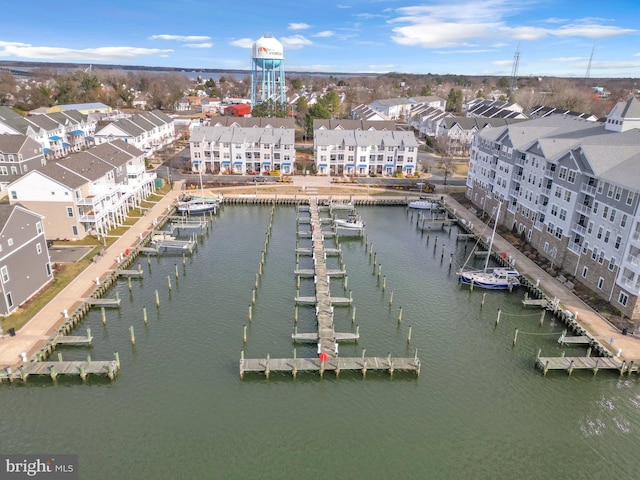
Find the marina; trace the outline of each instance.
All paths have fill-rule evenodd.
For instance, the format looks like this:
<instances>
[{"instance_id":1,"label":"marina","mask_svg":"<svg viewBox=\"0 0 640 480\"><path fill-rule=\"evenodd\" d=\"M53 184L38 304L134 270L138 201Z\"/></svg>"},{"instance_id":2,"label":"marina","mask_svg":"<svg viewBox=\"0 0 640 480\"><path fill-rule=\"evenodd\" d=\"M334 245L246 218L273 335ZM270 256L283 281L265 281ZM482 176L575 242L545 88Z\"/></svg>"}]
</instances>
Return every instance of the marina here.
<instances>
[{"instance_id":1,"label":"marina","mask_svg":"<svg viewBox=\"0 0 640 480\"><path fill-rule=\"evenodd\" d=\"M422 230L405 206L356 206L367 224L365 236L325 237L326 270L344 270L349 276L330 280L330 296L352 298L351 305L333 307L333 329L340 353L328 341L324 369L318 355L315 305L295 307L295 297L317 297L313 277L297 277L294 271L314 269L312 239L297 235L296 206L283 204L225 204L190 256L166 252L149 257L140 249L144 280L131 282L123 275L102 292L103 298L121 298L120 308L108 309L92 308L67 335L81 337L91 329L91 357L112 363L116 351L122 364L112 382L107 373L90 374L82 381L80 365L88 360L86 347L60 345L49 362L61 351L70 369L54 364L55 383L46 367L23 383L16 375L4 382L0 394L11 403L11 415L0 424L0 438L12 438L13 450L78 452L84 477L136 478L197 477L212 467L220 477L279 479L284 469L296 468L296 460L281 449L317 449L320 444L338 470L372 478L391 477L400 471L409 478L423 478L427 469L434 478L573 478L577 465L594 475L634 476L633 446L639 437L636 366L627 361L621 378L621 359L615 358L620 337L579 333L577 323L561 312L580 309L584 330L592 330L586 313L540 281L551 301L558 295L560 305L550 310L523 304L524 291L486 292L460 287L454 272L465 261L464 242L455 242L460 226ZM496 462L498 443L520 446L523 454L511 462ZM566 328L566 338L589 336L606 348L599 353L594 343L559 345L558 340ZM575 446L572 463L566 461L566 450L546 447L558 437ZM522 264L530 281L529 300L536 300L536 275ZM327 466L307 465L304 476L323 476ZM592 358L587 368L569 368L573 359ZM401 370L412 365L418 350L421 373ZM43 429L64 432L64 440L42 435ZM247 368L241 381L238 374L238 360L243 354ZM239 455L238 446L263 453L256 457ZM546 377L536 358L550 361ZM290 418L306 418L303 432ZM73 404L73 415L54 415ZM276 446L274 436L292 439ZM252 305L252 320L247 319L247 306ZM621 460L603 463L603 457ZM158 461L161 450L167 461Z\"/></svg>"}]
</instances>

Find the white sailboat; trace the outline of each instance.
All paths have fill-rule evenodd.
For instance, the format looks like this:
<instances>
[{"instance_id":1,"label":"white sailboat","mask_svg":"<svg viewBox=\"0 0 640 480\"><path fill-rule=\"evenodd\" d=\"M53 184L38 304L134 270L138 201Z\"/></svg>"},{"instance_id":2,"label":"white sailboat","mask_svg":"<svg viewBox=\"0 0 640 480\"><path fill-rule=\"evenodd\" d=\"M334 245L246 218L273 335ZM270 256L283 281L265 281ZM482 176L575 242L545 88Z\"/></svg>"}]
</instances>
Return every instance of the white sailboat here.
<instances>
[{"instance_id":1,"label":"white sailboat","mask_svg":"<svg viewBox=\"0 0 640 480\"><path fill-rule=\"evenodd\" d=\"M204 195L202 176L202 171L200 168L199 173L199 179L201 194L200 198L187 200L188 201L179 201L177 209L178 212L184 214L199 214L217 211L218 201L207 201Z\"/></svg>"},{"instance_id":2,"label":"white sailboat","mask_svg":"<svg viewBox=\"0 0 640 480\"><path fill-rule=\"evenodd\" d=\"M483 270L468 271L460 270L457 274L461 283L477 286L481 288L496 290L502 290L511 289L520 285L520 273L515 269L500 267L490 269L488 265L491 254L495 233L499 217L501 204L499 203L494 223L494 225ZM467 260L467 262L473 253L473 250Z\"/></svg>"},{"instance_id":3,"label":"white sailboat","mask_svg":"<svg viewBox=\"0 0 640 480\"><path fill-rule=\"evenodd\" d=\"M416 209L429 210L434 209L438 207L438 203L434 201L431 201L427 199L421 199L409 202L408 207L409 208Z\"/></svg>"}]
</instances>

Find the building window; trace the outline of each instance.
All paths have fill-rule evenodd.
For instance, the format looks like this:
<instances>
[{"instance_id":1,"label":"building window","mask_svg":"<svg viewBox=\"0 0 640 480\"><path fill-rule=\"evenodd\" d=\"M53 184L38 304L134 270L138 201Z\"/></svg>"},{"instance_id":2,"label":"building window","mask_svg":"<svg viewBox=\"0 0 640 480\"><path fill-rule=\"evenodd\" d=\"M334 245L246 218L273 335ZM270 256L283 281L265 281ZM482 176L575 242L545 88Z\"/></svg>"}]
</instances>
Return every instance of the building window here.
<instances>
[{"instance_id":1,"label":"building window","mask_svg":"<svg viewBox=\"0 0 640 480\"><path fill-rule=\"evenodd\" d=\"M633 202L635 196L634 192L630 191L629 190L628 195L626 200L626 204L629 205L631 205Z\"/></svg>"},{"instance_id":2,"label":"building window","mask_svg":"<svg viewBox=\"0 0 640 480\"><path fill-rule=\"evenodd\" d=\"M559 218L564 221L565 219L566 221L567 211L564 209L560 209L560 211Z\"/></svg>"},{"instance_id":3,"label":"building window","mask_svg":"<svg viewBox=\"0 0 640 480\"><path fill-rule=\"evenodd\" d=\"M618 201L621 199L622 192L622 188L620 187L615 187L614 198L617 202Z\"/></svg>"},{"instance_id":4,"label":"building window","mask_svg":"<svg viewBox=\"0 0 640 480\"><path fill-rule=\"evenodd\" d=\"M573 170L569 170L567 181L570 183L575 183L576 176L577 172Z\"/></svg>"},{"instance_id":5,"label":"building window","mask_svg":"<svg viewBox=\"0 0 640 480\"><path fill-rule=\"evenodd\" d=\"M0 268L0 274L3 283L7 283L9 280L8 267L6 266L2 266L4 267Z\"/></svg>"},{"instance_id":6,"label":"building window","mask_svg":"<svg viewBox=\"0 0 640 480\"><path fill-rule=\"evenodd\" d=\"M614 187L612 184L609 184L608 189L607 196L608 198L612 198L613 197Z\"/></svg>"},{"instance_id":7,"label":"building window","mask_svg":"<svg viewBox=\"0 0 640 480\"><path fill-rule=\"evenodd\" d=\"M616 258L614 257L613 256L610 260L608 268L611 271L613 271L615 267L616 263Z\"/></svg>"},{"instance_id":8,"label":"building window","mask_svg":"<svg viewBox=\"0 0 640 480\"><path fill-rule=\"evenodd\" d=\"M564 195L564 199L566 202L570 202L571 200L572 192L568 190L565 190Z\"/></svg>"},{"instance_id":9,"label":"building window","mask_svg":"<svg viewBox=\"0 0 640 480\"><path fill-rule=\"evenodd\" d=\"M9 238L7 242L8 244L8 246L12 246L13 244L14 243L12 238Z\"/></svg>"},{"instance_id":10,"label":"building window","mask_svg":"<svg viewBox=\"0 0 640 480\"><path fill-rule=\"evenodd\" d=\"M565 167L561 167L559 171L558 178L562 180L566 180L567 176L568 169Z\"/></svg>"},{"instance_id":11,"label":"building window","mask_svg":"<svg viewBox=\"0 0 640 480\"><path fill-rule=\"evenodd\" d=\"M594 214L597 213L599 207L599 203L598 202L594 202L593 207L593 212Z\"/></svg>"},{"instance_id":12,"label":"building window","mask_svg":"<svg viewBox=\"0 0 640 480\"><path fill-rule=\"evenodd\" d=\"M557 186L554 194L556 196L554 197L561 198L562 194L562 188L558 186L558 188Z\"/></svg>"},{"instance_id":13,"label":"building window","mask_svg":"<svg viewBox=\"0 0 640 480\"><path fill-rule=\"evenodd\" d=\"M76 225L72 225L72 232L73 236L78 236L78 230Z\"/></svg>"},{"instance_id":14,"label":"building window","mask_svg":"<svg viewBox=\"0 0 640 480\"><path fill-rule=\"evenodd\" d=\"M36 245L36 251L38 255L42 253L42 247L40 243L39 243L37 244Z\"/></svg>"},{"instance_id":15,"label":"building window","mask_svg":"<svg viewBox=\"0 0 640 480\"><path fill-rule=\"evenodd\" d=\"M620 292L618 299L618 301L621 305L626 306L628 301L629 297L625 292Z\"/></svg>"},{"instance_id":16,"label":"building window","mask_svg":"<svg viewBox=\"0 0 640 480\"><path fill-rule=\"evenodd\" d=\"M73 207L66 207L67 215L69 218L73 218L74 216Z\"/></svg>"},{"instance_id":17,"label":"building window","mask_svg":"<svg viewBox=\"0 0 640 480\"><path fill-rule=\"evenodd\" d=\"M603 234L603 227L599 227L597 235L598 240L599 239L601 239Z\"/></svg>"},{"instance_id":18,"label":"building window","mask_svg":"<svg viewBox=\"0 0 640 480\"><path fill-rule=\"evenodd\" d=\"M8 170L6 166L0 166L0 175L8 175Z\"/></svg>"},{"instance_id":19,"label":"building window","mask_svg":"<svg viewBox=\"0 0 640 480\"><path fill-rule=\"evenodd\" d=\"M50 264L48 263L47 262L46 267L47 276L51 276L52 273Z\"/></svg>"},{"instance_id":20,"label":"building window","mask_svg":"<svg viewBox=\"0 0 640 480\"><path fill-rule=\"evenodd\" d=\"M597 287L600 291L603 287L604 281L604 278L600 276L597 285Z\"/></svg>"},{"instance_id":21,"label":"building window","mask_svg":"<svg viewBox=\"0 0 640 480\"><path fill-rule=\"evenodd\" d=\"M617 235L614 247L615 249L619 249L621 244L622 237Z\"/></svg>"},{"instance_id":22,"label":"building window","mask_svg":"<svg viewBox=\"0 0 640 480\"><path fill-rule=\"evenodd\" d=\"M18 192L14 191L9 192L11 193L11 199L13 200L17 200L17 193Z\"/></svg>"},{"instance_id":23,"label":"building window","mask_svg":"<svg viewBox=\"0 0 640 480\"><path fill-rule=\"evenodd\" d=\"M587 277L588 271L588 267L584 266L582 270L582 277L585 278Z\"/></svg>"},{"instance_id":24,"label":"building window","mask_svg":"<svg viewBox=\"0 0 640 480\"><path fill-rule=\"evenodd\" d=\"M627 221L627 215L625 214L623 214L620 225L623 229L626 225Z\"/></svg>"},{"instance_id":25,"label":"building window","mask_svg":"<svg viewBox=\"0 0 640 480\"><path fill-rule=\"evenodd\" d=\"M6 294L6 297L7 305L10 309L13 305L13 302L12 295L10 292Z\"/></svg>"}]
</instances>

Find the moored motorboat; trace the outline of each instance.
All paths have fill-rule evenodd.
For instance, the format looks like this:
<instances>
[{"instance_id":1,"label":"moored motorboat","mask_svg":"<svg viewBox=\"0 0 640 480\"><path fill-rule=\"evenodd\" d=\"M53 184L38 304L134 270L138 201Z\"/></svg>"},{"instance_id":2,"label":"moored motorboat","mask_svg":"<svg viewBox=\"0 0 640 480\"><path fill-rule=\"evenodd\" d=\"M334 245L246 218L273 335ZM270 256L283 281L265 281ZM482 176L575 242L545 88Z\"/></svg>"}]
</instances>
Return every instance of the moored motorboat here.
<instances>
[{"instance_id":1,"label":"moored motorboat","mask_svg":"<svg viewBox=\"0 0 640 480\"><path fill-rule=\"evenodd\" d=\"M335 219L334 224L337 228L354 229L364 229L365 223L356 215L351 215L346 219Z\"/></svg>"},{"instance_id":2,"label":"moored motorboat","mask_svg":"<svg viewBox=\"0 0 640 480\"><path fill-rule=\"evenodd\" d=\"M419 199L421 200L416 200L409 203L408 206L409 208L416 209L430 210L433 209L438 208L438 203L436 202L425 199Z\"/></svg>"},{"instance_id":3,"label":"moored motorboat","mask_svg":"<svg viewBox=\"0 0 640 480\"><path fill-rule=\"evenodd\" d=\"M461 283L476 286L482 288L497 290L502 290L514 288L520 286L520 274L517 270L508 268L496 268L492 270L480 270L463 272L459 273L459 278Z\"/></svg>"}]
</instances>

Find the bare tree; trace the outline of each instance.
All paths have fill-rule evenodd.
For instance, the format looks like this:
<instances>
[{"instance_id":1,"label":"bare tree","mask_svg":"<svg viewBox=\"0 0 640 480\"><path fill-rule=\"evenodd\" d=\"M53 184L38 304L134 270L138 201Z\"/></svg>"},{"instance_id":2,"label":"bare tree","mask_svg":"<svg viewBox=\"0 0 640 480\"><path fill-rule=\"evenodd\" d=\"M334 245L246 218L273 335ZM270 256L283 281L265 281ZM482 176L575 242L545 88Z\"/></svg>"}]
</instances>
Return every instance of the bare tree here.
<instances>
[{"instance_id":1,"label":"bare tree","mask_svg":"<svg viewBox=\"0 0 640 480\"><path fill-rule=\"evenodd\" d=\"M444 185L447 185L447 179L455 172L455 168L453 160L451 156L452 141L450 137L442 135L437 137L434 148L437 154L441 157L437 168L443 173L444 179Z\"/></svg>"},{"instance_id":2,"label":"bare tree","mask_svg":"<svg viewBox=\"0 0 640 480\"><path fill-rule=\"evenodd\" d=\"M11 103L15 99L17 91L16 90L16 82L14 76L9 72L0 72L0 105L7 105Z\"/></svg>"}]
</instances>

